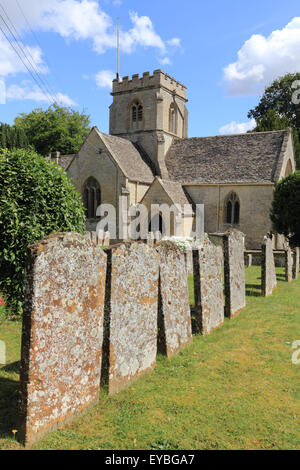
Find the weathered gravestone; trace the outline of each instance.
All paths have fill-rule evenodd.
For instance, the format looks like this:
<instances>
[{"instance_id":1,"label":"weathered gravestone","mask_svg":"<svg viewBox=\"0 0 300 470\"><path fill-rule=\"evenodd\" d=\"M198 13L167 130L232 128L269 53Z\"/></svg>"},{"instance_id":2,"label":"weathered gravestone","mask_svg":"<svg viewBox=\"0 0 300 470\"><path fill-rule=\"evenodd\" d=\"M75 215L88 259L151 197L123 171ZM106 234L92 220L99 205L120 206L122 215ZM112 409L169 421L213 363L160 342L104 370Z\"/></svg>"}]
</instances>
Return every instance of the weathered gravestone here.
<instances>
[{"instance_id":1,"label":"weathered gravestone","mask_svg":"<svg viewBox=\"0 0 300 470\"><path fill-rule=\"evenodd\" d=\"M188 287L187 280L184 255L181 249L173 243L169 241L164 241L159 244L157 248L159 255L159 291L158 314L158 350L170 357L182 350L184 346L192 341L191 322Z\"/></svg>"},{"instance_id":2,"label":"weathered gravestone","mask_svg":"<svg viewBox=\"0 0 300 470\"><path fill-rule=\"evenodd\" d=\"M152 232L148 232L147 239L147 244L151 247L155 246L154 245L155 240L154 235L154 233Z\"/></svg>"},{"instance_id":3,"label":"weathered gravestone","mask_svg":"<svg viewBox=\"0 0 300 470\"><path fill-rule=\"evenodd\" d=\"M200 248L193 250L194 276L194 285L195 307L194 311L196 327L195 329L205 335L210 333L224 323L223 280L222 282L223 262L223 255L221 247L215 245L206 238Z\"/></svg>"},{"instance_id":4,"label":"weathered gravestone","mask_svg":"<svg viewBox=\"0 0 300 470\"><path fill-rule=\"evenodd\" d=\"M288 247L285 251L285 279L287 282L291 282L293 278L293 260L292 251L290 247Z\"/></svg>"},{"instance_id":5,"label":"weathered gravestone","mask_svg":"<svg viewBox=\"0 0 300 470\"><path fill-rule=\"evenodd\" d=\"M158 255L156 250L141 242L125 242L107 249L108 262L106 290L104 339L102 377L102 384L108 383L109 394L113 394L132 383L135 379L145 372L154 368L156 362L157 340L158 281Z\"/></svg>"},{"instance_id":6,"label":"weathered gravestone","mask_svg":"<svg viewBox=\"0 0 300 470\"><path fill-rule=\"evenodd\" d=\"M262 262L261 266L262 270L262 277L261 281L262 295L265 296L270 296L277 285L275 265L273 250L273 245L272 240L269 238L264 241L262 245Z\"/></svg>"},{"instance_id":7,"label":"weathered gravestone","mask_svg":"<svg viewBox=\"0 0 300 470\"><path fill-rule=\"evenodd\" d=\"M225 315L230 318L232 318L238 314L246 305L245 273L244 258L244 234L236 230L230 230L224 234L223 240L224 260L224 272L225 294Z\"/></svg>"},{"instance_id":8,"label":"weathered gravestone","mask_svg":"<svg viewBox=\"0 0 300 470\"><path fill-rule=\"evenodd\" d=\"M4 341L0 340L0 364L5 365L6 363L6 343Z\"/></svg>"},{"instance_id":9,"label":"weathered gravestone","mask_svg":"<svg viewBox=\"0 0 300 470\"><path fill-rule=\"evenodd\" d=\"M104 233L103 229L101 229L97 231L97 242L98 246L102 246L103 245L104 237Z\"/></svg>"},{"instance_id":10,"label":"weathered gravestone","mask_svg":"<svg viewBox=\"0 0 300 470\"><path fill-rule=\"evenodd\" d=\"M56 233L33 245L28 248L25 283L25 300L23 318L21 364L21 384L20 417L21 439L28 445L41 438L44 433L56 428L98 400L100 382L106 263L106 255L85 237L75 233Z\"/></svg>"},{"instance_id":11,"label":"weathered gravestone","mask_svg":"<svg viewBox=\"0 0 300 470\"><path fill-rule=\"evenodd\" d=\"M293 277L294 279L298 279L299 275L299 261L300 251L299 247L296 247L293 252Z\"/></svg>"},{"instance_id":12,"label":"weathered gravestone","mask_svg":"<svg viewBox=\"0 0 300 470\"><path fill-rule=\"evenodd\" d=\"M186 249L184 252L185 263L186 271L187 275L193 275L193 250L191 249Z\"/></svg>"}]
</instances>

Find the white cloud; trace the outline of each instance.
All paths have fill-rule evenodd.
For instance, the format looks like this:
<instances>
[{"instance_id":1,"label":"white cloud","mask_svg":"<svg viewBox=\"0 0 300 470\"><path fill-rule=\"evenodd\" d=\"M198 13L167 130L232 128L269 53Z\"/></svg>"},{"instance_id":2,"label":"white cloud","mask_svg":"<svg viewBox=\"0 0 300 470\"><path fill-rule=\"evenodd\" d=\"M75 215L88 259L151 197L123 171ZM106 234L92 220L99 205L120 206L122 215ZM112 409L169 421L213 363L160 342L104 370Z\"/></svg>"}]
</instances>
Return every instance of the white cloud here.
<instances>
[{"instance_id":1,"label":"white cloud","mask_svg":"<svg viewBox=\"0 0 300 470\"><path fill-rule=\"evenodd\" d=\"M253 95L261 92L265 86L271 83L274 79L287 73L294 73L300 71L300 17L295 17L292 21L287 24L283 29L274 31L267 37L255 34L248 40L244 44L238 52L238 60L224 68L224 78L226 86L230 95L235 96Z\"/></svg>"},{"instance_id":2,"label":"white cloud","mask_svg":"<svg viewBox=\"0 0 300 470\"><path fill-rule=\"evenodd\" d=\"M107 88L111 89L112 85L112 81L116 76L117 75L113 72L109 70L104 70L100 71L96 74L95 79L98 86L103 88Z\"/></svg>"},{"instance_id":3,"label":"white cloud","mask_svg":"<svg viewBox=\"0 0 300 470\"><path fill-rule=\"evenodd\" d=\"M249 131L254 129L256 127L256 123L255 119L253 119L249 121L244 123L238 123L235 121L223 126L219 129L219 133L222 135L227 134L236 134L245 133Z\"/></svg>"},{"instance_id":4,"label":"white cloud","mask_svg":"<svg viewBox=\"0 0 300 470\"><path fill-rule=\"evenodd\" d=\"M8 42L0 32L0 76L5 77L11 74L14 74L22 72L27 72L26 68L17 54L13 48ZM26 46L30 53L30 56L28 53L29 60L33 62L32 57L39 70L42 73L46 73L47 69L43 63L42 54L42 50L38 47L34 47ZM19 53L23 59L24 62L29 66L26 60L20 51L18 44L20 43L12 42L13 46Z\"/></svg>"},{"instance_id":5,"label":"white cloud","mask_svg":"<svg viewBox=\"0 0 300 470\"><path fill-rule=\"evenodd\" d=\"M10 85L6 91L6 98L9 100L30 100L40 102L49 102L49 98L42 92L40 88L36 85L30 88L29 86ZM77 104L67 95L58 92L55 96L57 102L62 105L67 106L73 106Z\"/></svg>"},{"instance_id":6,"label":"white cloud","mask_svg":"<svg viewBox=\"0 0 300 470\"><path fill-rule=\"evenodd\" d=\"M167 41L166 41L168 45L174 48L177 48L181 50L182 53L184 50L181 43L181 39L179 38L173 38L171 39Z\"/></svg>"},{"instance_id":7,"label":"white cloud","mask_svg":"<svg viewBox=\"0 0 300 470\"><path fill-rule=\"evenodd\" d=\"M171 60L167 57L166 57L159 59L160 64L163 65L169 65L171 64Z\"/></svg>"},{"instance_id":8,"label":"white cloud","mask_svg":"<svg viewBox=\"0 0 300 470\"><path fill-rule=\"evenodd\" d=\"M95 51L101 54L110 48L116 48L116 27L109 15L102 10L96 0L18 0L26 14L34 30L53 31L65 38L77 40L91 40ZM124 52L131 53L135 50L137 46L158 48L162 55L166 53L167 45L181 47L179 37L164 41L156 32L153 24L151 20L148 16L139 16L137 12L130 11L129 13L133 26L127 31L120 31L121 43L121 48ZM24 30L28 27L16 3L9 0L2 0L3 5L11 18L19 29ZM121 3L118 0L113 3Z\"/></svg>"},{"instance_id":9,"label":"white cloud","mask_svg":"<svg viewBox=\"0 0 300 470\"><path fill-rule=\"evenodd\" d=\"M122 49L126 52L131 53L138 44L145 47L154 47L159 49L162 54L165 54L166 50L166 46L164 42L159 35L155 32L153 24L150 18L146 16L141 16L139 17L137 13L130 11L130 18L133 24L133 28L126 32L121 32L120 36L121 38L120 44Z\"/></svg>"},{"instance_id":10,"label":"white cloud","mask_svg":"<svg viewBox=\"0 0 300 470\"><path fill-rule=\"evenodd\" d=\"M33 30L55 33L68 40L89 40L95 52L101 54L111 48L116 48L116 28L110 16L103 11L96 0L18 0ZM180 38L164 40L157 33L151 20L148 16L140 16L135 12L129 12L133 27L127 31L121 31L121 49L128 54L134 52L138 46L157 49L159 53L158 60L165 64L169 64L168 48L180 47ZM5 38L0 36L0 77L23 72L28 73L24 66ZM9 17L21 34L28 30L28 25L16 1L2 0L1 2ZM43 51L38 47L27 47L42 73L49 72L43 61ZM102 70L96 77L98 86L111 87L112 72ZM43 94L38 95L32 90L20 91L14 95L21 99L33 99L42 100ZM65 95L60 94L61 99L66 102L72 100Z\"/></svg>"}]
</instances>

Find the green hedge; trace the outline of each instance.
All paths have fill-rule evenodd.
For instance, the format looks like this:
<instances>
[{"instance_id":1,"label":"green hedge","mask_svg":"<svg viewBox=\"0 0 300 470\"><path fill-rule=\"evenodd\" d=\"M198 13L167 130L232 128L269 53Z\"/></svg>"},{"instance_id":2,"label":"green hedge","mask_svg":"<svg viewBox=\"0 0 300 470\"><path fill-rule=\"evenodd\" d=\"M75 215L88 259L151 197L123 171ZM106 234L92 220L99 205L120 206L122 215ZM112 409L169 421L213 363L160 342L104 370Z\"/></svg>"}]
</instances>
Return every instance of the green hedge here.
<instances>
[{"instance_id":1,"label":"green hedge","mask_svg":"<svg viewBox=\"0 0 300 470\"><path fill-rule=\"evenodd\" d=\"M75 189L74 185L62 168L52 162L48 162L41 156L30 150L21 149L19 150L0 150L0 291L5 297L9 310L15 315L21 313L24 294L24 272L27 246L56 231L75 231L83 234L85 221L84 210L79 193Z\"/></svg>"}]
</instances>

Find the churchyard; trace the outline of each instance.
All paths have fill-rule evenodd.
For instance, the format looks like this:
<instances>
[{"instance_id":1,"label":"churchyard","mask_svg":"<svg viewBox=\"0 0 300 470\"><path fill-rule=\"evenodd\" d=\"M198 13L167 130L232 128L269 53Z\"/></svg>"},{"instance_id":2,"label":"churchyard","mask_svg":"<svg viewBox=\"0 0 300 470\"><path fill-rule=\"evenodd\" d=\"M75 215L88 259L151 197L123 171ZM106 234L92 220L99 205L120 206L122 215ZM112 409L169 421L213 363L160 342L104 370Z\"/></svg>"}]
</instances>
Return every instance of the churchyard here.
<instances>
[{"instance_id":1,"label":"churchyard","mask_svg":"<svg viewBox=\"0 0 300 470\"><path fill-rule=\"evenodd\" d=\"M188 345L178 354L170 358L158 354L156 368L116 394L109 395L106 388L101 389L98 404L58 430L48 434L30 448L37 449L294 449L299 449L300 386L299 377L299 366L295 360L294 342L300 339L299 319L300 305L300 279L286 282L284 268L276 268L278 286L269 297L261 297L261 268L257 266L245 267L246 281L246 307L232 320L225 318L224 325L206 336L193 335L193 343ZM18 442L17 405L19 385L21 322L4 320L3 315L0 326L0 337L7 345L7 364L0 367L0 449L19 449L23 448ZM189 276L189 301L193 305L193 277ZM1 314L6 306L0 306Z\"/></svg>"}]
</instances>

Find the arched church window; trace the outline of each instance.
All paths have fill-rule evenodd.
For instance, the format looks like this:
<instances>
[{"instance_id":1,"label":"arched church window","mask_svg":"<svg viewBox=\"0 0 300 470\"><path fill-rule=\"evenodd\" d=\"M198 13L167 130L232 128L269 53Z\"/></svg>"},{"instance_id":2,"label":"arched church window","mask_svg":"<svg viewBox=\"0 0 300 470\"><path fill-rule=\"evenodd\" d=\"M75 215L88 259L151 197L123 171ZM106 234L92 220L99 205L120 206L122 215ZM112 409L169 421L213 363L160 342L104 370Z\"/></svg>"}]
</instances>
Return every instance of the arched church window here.
<instances>
[{"instance_id":1,"label":"arched church window","mask_svg":"<svg viewBox=\"0 0 300 470\"><path fill-rule=\"evenodd\" d=\"M137 101L138 102L134 102L131 108L131 115L132 123L141 122L143 119L143 108L142 104Z\"/></svg>"},{"instance_id":2,"label":"arched church window","mask_svg":"<svg viewBox=\"0 0 300 470\"><path fill-rule=\"evenodd\" d=\"M225 201L225 223L233 225L235 225L239 224L240 218L240 203L238 197L235 192L231 192L227 197Z\"/></svg>"},{"instance_id":3,"label":"arched church window","mask_svg":"<svg viewBox=\"0 0 300 470\"><path fill-rule=\"evenodd\" d=\"M169 132L176 134L177 132L177 113L174 104L172 103L169 110Z\"/></svg>"},{"instance_id":4,"label":"arched church window","mask_svg":"<svg viewBox=\"0 0 300 470\"><path fill-rule=\"evenodd\" d=\"M100 186L94 177L89 177L84 186L84 190L83 194L84 204L86 212L86 218L96 218L96 211L98 207L101 203L101 191Z\"/></svg>"},{"instance_id":5,"label":"arched church window","mask_svg":"<svg viewBox=\"0 0 300 470\"><path fill-rule=\"evenodd\" d=\"M291 160L289 160L286 167L285 176L286 177L293 172Z\"/></svg>"}]
</instances>

